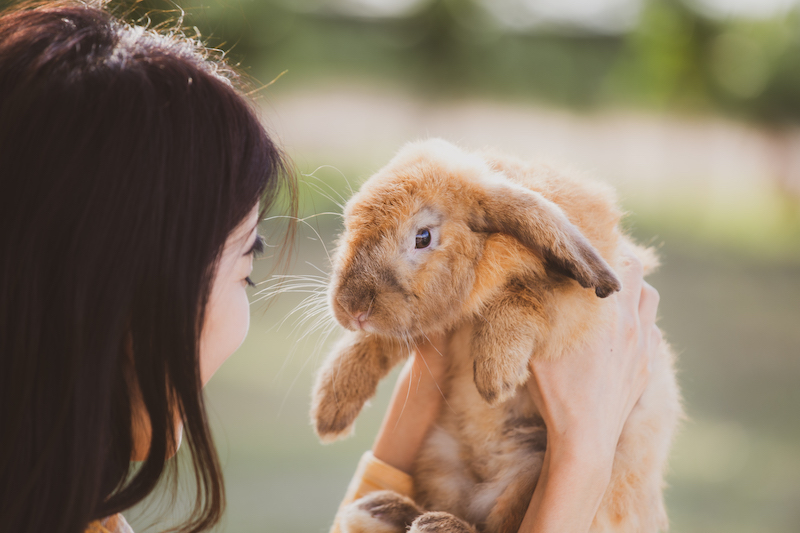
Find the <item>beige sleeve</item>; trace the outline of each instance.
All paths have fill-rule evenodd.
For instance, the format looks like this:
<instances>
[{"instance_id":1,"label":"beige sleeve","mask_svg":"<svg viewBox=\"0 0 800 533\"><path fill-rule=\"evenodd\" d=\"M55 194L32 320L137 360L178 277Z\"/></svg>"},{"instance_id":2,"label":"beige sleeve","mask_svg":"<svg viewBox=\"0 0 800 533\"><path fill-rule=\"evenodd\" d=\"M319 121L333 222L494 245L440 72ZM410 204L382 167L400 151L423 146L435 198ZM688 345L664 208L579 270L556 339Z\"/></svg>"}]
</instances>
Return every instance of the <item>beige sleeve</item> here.
<instances>
[{"instance_id":1,"label":"beige sleeve","mask_svg":"<svg viewBox=\"0 0 800 533\"><path fill-rule=\"evenodd\" d=\"M410 475L373 456L372 451L367 451L362 456L339 509L371 492L383 490L390 490L413 499L413 481ZM329 533L341 533L338 521L338 514Z\"/></svg>"}]
</instances>

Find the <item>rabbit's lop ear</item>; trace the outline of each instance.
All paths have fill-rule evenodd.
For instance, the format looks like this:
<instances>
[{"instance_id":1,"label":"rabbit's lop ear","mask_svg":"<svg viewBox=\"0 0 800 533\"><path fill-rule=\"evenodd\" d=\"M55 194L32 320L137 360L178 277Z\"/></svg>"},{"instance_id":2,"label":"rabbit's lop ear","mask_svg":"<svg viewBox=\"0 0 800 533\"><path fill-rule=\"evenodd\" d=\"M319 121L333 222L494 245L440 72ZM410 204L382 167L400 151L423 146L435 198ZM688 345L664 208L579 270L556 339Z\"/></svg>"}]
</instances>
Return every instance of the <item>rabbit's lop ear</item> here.
<instances>
[{"instance_id":1,"label":"rabbit's lop ear","mask_svg":"<svg viewBox=\"0 0 800 533\"><path fill-rule=\"evenodd\" d=\"M615 273L597 251L570 221L559 207L536 192L504 180L484 186L471 227L475 231L503 233L514 237L527 247L540 253L556 269L579 282L584 288L594 288L597 297L604 298L621 289L621 284Z\"/></svg>"}]
</instances>

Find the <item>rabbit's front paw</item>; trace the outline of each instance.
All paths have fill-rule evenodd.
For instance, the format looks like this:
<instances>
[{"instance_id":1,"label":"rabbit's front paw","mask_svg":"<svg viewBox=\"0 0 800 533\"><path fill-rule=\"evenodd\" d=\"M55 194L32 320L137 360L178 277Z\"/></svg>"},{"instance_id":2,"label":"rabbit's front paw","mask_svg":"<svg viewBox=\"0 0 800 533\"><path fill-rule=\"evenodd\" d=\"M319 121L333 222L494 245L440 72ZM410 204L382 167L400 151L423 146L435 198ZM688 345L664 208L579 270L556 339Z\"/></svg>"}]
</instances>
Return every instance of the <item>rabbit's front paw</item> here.
<instances>
[{"instance_id":1,"label":"rabbit's front paw","mask_svg":"<svg viewBox=\"0 0 800 533\"><path fill-rule=\"evenodd\" d=\"M411 526L408 533L476 533L476 530L465 522L454 516L448 513L442 512L429 512L418 517Z\"/></svg>"},{"instance_id":2,"label":"rabbit's front paw","mask_svg":"<svg viewBox=\"0 0 800 533\"><path fill-rule=\"evenodd\" d=\"M343 394L336 394L331 390L322 390L315 394L312 400L312 416L317 434L322 442L331 442L348 435L352 429L353 424L365 402Z\"/></svg>"},{"instance_id":3,"label":"rabbit's front paw","mask_svg":"<svg viewBox=\"0 0 800 533\"><path fill-rule=\"evenodd\" d=\"M368 399L374 396L378 383L406 353L399 351L399 344L375 335L366 335L362 332L348 332L339 342L324 362L318 374L313 388L311 416L317 433L323 442L330 442L348 435L358 414Z\"/></svg>"},{"instance_id":4,"label":"rabbit's front paw","mask_svg":"<svg viewBox=\"0 0 800 533\"><path fill-rule=\"evenodd\" d=\"M527 280L516 280L509 283L495 298L488 302L476 320L471 343L471 352L473 359L474 380L479 393L488 404L495 405L507 400L515 394L518 387L526 382L529 376L528 362L547 323L547 318L543 316L537 296L531 292Z\"/></svg>"},{"instance_id":5,"label":"rabbit's front paw","mask_svg":"<svg viewBox=\"0 0 800 533\"><path fill-rule=\"evenodd\" d=\"M412 523L422 512L411 499L391 491L377 491L369 494L357 500L343 509L340 518L340 523L343 533L405 533Z\"/></svg>"},{"instance_id":6,"label":"rabbit's front paw","mask_svg":"<svg viewBox=\"0 0 800 533\"><path fill-rule=\"evenodd\" d=\"M499 404L513 396L522 377L527 378L527 368L507 368L496 359L482 357L475 359L473 364L475 385L479 393L488 404L493 405Z\"/></svg>"}]
</instances>

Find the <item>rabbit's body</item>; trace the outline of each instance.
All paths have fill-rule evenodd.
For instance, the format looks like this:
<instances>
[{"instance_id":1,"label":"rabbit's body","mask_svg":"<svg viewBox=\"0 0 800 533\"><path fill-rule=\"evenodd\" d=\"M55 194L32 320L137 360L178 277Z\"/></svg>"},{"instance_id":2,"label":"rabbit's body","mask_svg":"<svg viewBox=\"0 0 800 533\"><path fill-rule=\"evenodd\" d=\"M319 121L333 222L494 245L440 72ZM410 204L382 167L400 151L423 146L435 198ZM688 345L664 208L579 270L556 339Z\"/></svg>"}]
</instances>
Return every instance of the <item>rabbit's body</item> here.
<instances>
[{"instance_id":1,"label":"rabbit's body","mask_svg":"<svg viewBox=\"0 0 800 533\"><path fill-rule=\"evenodd\" d=\"M513 397L496 407L489 406L478 393L474 383L472 363L468 347L472 329L466 326L454 335L447 352L453 355L445 396L447 401L414 466L415 501L424 510L451 512L483 532L516 532L530 501L542 464L546 441L546 431L526 388L521 385ZM636 532L653 532L667 529L667 519L662 497L663 473L674 428L680 413L677 389L669 349L664 345L657 360L653 361L649 384L625 427L617 452L611 484L596 516L592 531Z\"/></svg>"},{"instance_id":2,"label":"rabbit's body","mask_svg":"<svg viewBox=\"0 0 800 533\"><path fill-rule=\"evenodd\" d=\"M368 496L346 508L340 521L344 532L405 531L407 523L386 523L369 511L377 505L405 506L405 521L420 514L411 531L517 532L540 473L547 432L525 388L529 358L556 358L583 343L590 343L609 318L605 297L621 287L614 272L620 265L620 214L612 191L604 185L572 178L545 165L533 165L494 153L468 154L443 141L431 140L411 145L364 185L345 210L346 227L336 255L330 293L333 312L350 331L324 364L315 386L313 414L320 437L329 441L345 434L380 379L408 353L402 347L433 332L452 331L449 378L444 391L447 402L414 465L415 503L384 493ZM653 368L650 383L626 425L617 450L611 483L593 524L594 531L654 532L667 526L661 493L663 472L671 436L681 411L670 353L665 345ZM637 248L646 270L656 264L648 250Z\"/></svg>"},{"instance_id":3,"label":"rabbit's body","mask_svg":"<svg viewBox=\"0 0 800 533\"><path fill-rule=\"evenodd\" d=\"M479 527L481 531L516 531L530 501L541 468L546 442L546 430L524 386L510 399L495 408L488 405L478 393L473 380L473 369L468 347L471 328L465 327L454 336L448 353L454 353L446 395L448 404L442 411L436 425L426 440L414 467L415 500L423 509L449 512ZM516 522L515 527L505 529L501 527L504 521Z\"/></svg>"}]
</instances>

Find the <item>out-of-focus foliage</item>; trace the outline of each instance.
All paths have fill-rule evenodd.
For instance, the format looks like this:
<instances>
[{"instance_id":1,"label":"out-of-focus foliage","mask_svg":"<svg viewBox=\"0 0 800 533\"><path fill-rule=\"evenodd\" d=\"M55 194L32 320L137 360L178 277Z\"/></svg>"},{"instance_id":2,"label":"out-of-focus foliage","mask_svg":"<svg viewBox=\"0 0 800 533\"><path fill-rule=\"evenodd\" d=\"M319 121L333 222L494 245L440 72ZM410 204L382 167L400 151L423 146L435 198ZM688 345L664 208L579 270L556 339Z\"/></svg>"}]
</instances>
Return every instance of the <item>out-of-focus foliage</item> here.
<instances>
[{"instance_id":1,"label":"out-of-focus foliage","mask_svg":"<svg viewBox=\"0 0 800 533\"><path fill-rule=\"evenodd\" d=\"M111 0L112 10L130 20L169 25L181 24L185 31L201 35L207 42L227 51L235 61L251 67L254 74L263 76L290 69L289 83L334 76L374 77L434 96L473 95L536 100L585 109L608 105L635 105L666 109L707 109L774 125L800 122L800 10L765 18L719 18L708 14L690 0L641 0L632 26L604 32L584 26L561 23L513 24L515 14L538 2L507 0L494 4L488 0L425 0L384 2L396 9L376 9L381 3L347 0ZM498 4L506 7L506 18L497 17ZM14 2L0 0L0 7Z\"/></svg>"},{"instance_id":2,"label":"out-of-focus foliage","mask_svg":"<svg viewBox=\"0 0 800 533\"><path fill-rule=\"evenodd\" d=\"M786 16L767 20L745 19L722 21L704 17L677 0L652 0L646 3L637 28L626 37L626 46L611 96L624 95L653 105L680 104L711 106L742 117L779 124L798 121L800 117L800 19L797 10Z\"/></svg>"},{"instance_id":3,"label":"out-of-focus foliage","mask_svg":"<svg viewBox=\"0 0 800 533\"><path fill-rule=\"evenodd\" d=\"M559 104L582 107L593 106L603 92L603 85L625 43L620 35L579 34L569 37L553 32L512 32L502 26L479 2L471 0L435 0L423 2L404 16L382 17L360 17L334 8L334 2L283 2L279 0L188 0L180 3L186 13L185 26L198 28L210 43L230 50L233 58L253 67L257 75L264 64L279 72L289 68L291 76L285 81L357 76L381 79L432 95L490 95L520 99L532 97ZM149 12L151 19L175 9L163 0L127 2L135 6L134 13L137 18Z\"/></svg>"},{"instance_id":4,"label":"out-of-focus foliage","mask_svg":"<svg viewBox=\"0 0 800 533\"><path fill-rule=\"evenodd\" d=\"M718 109L739 117L775 125L800 121L800 13L796 10L764 19L714 18L687 0L642 0L633 28L603 33L583 27L542 23L521 28L500 20L484 0L420 0L391 15L377 16L375 10L359 12L346 0L186 0L177 2L185 13L184 26L200 34L261 74L263 65L292 71L290 78L298 81L333 75L380 78L434 95L491 95L516 99L531 98L585 109L606 105L638 105L666 109ZM156 23L175 19L181 13L174 2L163 0L123 0L113 5L134 19L148 18Z\"/></svg>"}]
</instances>

